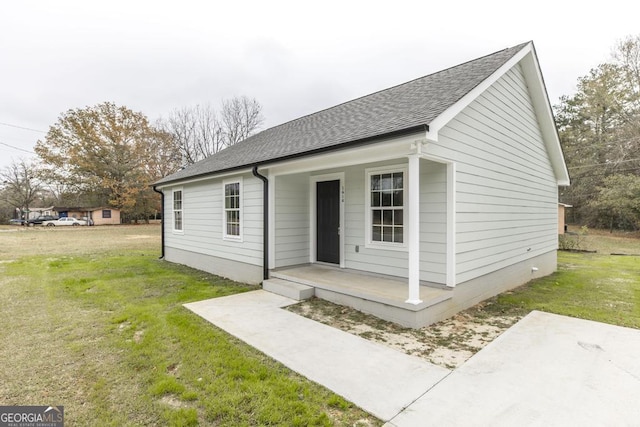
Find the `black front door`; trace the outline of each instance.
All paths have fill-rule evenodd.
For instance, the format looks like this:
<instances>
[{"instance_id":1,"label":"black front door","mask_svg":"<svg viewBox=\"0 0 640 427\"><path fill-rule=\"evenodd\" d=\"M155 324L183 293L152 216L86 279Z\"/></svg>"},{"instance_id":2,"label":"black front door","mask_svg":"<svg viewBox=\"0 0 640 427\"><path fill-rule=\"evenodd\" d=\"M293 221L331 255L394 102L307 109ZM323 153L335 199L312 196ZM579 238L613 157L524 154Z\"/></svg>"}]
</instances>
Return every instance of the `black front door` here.
<instances>
[{"instance_id":1,"label":"black front door","mask_svg":"<svg viewBox=\"0 0 640 427\"><path fill-rule=\"evenodd\" d=\"M317 182L316 186L317 196L317 212L316 210L317 226L316 232L317 238L317 261L338 264L340 263L340 240L339 236L340 220L340 180Z\"/></svg>"}]
</instances>

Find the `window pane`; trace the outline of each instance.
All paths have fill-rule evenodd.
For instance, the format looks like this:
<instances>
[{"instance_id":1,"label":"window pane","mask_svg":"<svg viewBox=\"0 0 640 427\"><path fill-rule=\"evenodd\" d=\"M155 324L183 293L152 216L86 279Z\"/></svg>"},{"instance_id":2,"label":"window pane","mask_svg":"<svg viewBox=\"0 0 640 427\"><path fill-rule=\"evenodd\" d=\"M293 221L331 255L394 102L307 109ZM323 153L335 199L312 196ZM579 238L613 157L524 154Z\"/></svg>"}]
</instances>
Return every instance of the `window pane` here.
<instances>
[{"instance_id":1,"label":"window pane","mask_svg":"<svg viewBox=\"0 0 640 427\"><path fill-rule=\"evenodd\" d=\"M225 196L234 196L239 194L239 183L233 183L229 184L225 184Z\"/></svg>"},{"instance_id":2,"label":"window pane","mask_svg":"<svg viewBox=\"0 0 640 427\"><path fill-rule=\"evenodd\" d=\"M372 224L375 225L380 225L381 223L382 211L380 210L373 210L372 213Z\"/></svg>"},{"instance_id":3,"label":"window pane","mask_svg":"<svg viewBox=\"0 0 640 427\"><path fill-rule=\"evenodd\" d=\"M401 172L397 173L394 173L393 176L393 188L396 189L402 189L403 187L403 173Z\"/></svg>"},{"instance_id":4,"label":"window pane","mask_svg":"<svg viewBox=\"0 0 640 427\"><path fill-rule=\"evenodd\" d=\"M394 233L394 242L399 243L403 243L403 227L394 227L393 230L394 230L393 235Z\"/></svg>"},{"instance_id":5,"label":"window pane","mask_svg":"<svg viewBox=\"0 0 640 427\"><path fill-rule=\"evenodd\" d=\"M380 190L380 175L372 175L371 178L371 191Z\"/></svg>"},{"instance_id":6,"label":"window pane","mask_svg":"<svg viewBox=\"0 0 640 427\"><path fill-rule=\"evenodd\" d=\"M388 190L392 189L392 174L382 174L381 177L381 186L382 190Z\"/></svg>"},{"instance_id":7,"label":"window pane","mask_svg":"<svg viewBox=\"0 0 640 427\"><path fill-rule=\"evenodd\" d=\"M382 240L381 235L381 228L383 227L377 226L373 226L372 229L372 241L380 241Z\"/></svg>"},{"instance_id":8,"label":"window pane","mask_svg":"<svg viewBox=\"0 0 640 427\"><path fill-rule=\"evenodd\" d=\"M372 207L376 207L380 206L381 201L380 196L381 198L381 193L376 191L371 193L371 205Z\"/></svg>"},{"instance_id":9,"label":"window pane","mask_svg":"<svg viewBox=\"0 0 640 427\"><path fill-rule=\"evenodd\" d=\"M393 225L393 211L389 210L385 210L384 212L383 210L383 225Z\"/></svg>"},{"instance_id":10,"label":"window pane","mask_svg":"<svg viewBox=\"0 0 640 427\"><path fill-rule=\"evenodd\" d=\"M174 211L174 229L177 230L182 230L182 212L180 211Z\"/></svg>"},{"instance_id":11,"label":"window pane","mask_svg":"<svg viewBox=\"0 0 640 427\"><path fill-rule=\"evenodd\" d=\"M382 192L382 206L392 206L392 192L390 191L386 191Z\"/></svg>"},{"instance_id":12,"label":"window pane","mask_svg":"<svg viewBox=\"0 0 640 427\"><path fill-rule=\"evenodd\" d=\"M403 190L395 190L393 194L393 206L403 206Z\"/></svg>"},{"instance_id":13,"label":"window pane","mask_svg":"<svg viewBox=\"0 0 640 427\"><path fill-rule=\"evenodd\" d=\"M386 242L393 242L393 227L383 227L383 241Z\"/></svg>"},{"instance_id":14,"label":"window pane","mask_svg":"<svg viewBox=\"0 0 640 427\"><path fill-rule=\"evenodd\" d=\"M403 210L394 210L394 225L403 225Z\"/></svg>"}]
</instances>

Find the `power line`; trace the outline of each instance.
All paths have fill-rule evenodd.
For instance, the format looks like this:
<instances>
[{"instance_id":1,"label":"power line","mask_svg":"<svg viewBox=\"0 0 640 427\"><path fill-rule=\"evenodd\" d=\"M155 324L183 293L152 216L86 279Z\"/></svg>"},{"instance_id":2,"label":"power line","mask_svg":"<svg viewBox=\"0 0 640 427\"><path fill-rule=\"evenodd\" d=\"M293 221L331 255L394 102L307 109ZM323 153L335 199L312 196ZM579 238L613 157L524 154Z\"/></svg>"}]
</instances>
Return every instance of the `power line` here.
<instances>
[{"instance_id":1,"label":"power line","mask_svg":"<svg viewBox=\"0 0 640 427\"><path fill-rule=\"evenodd\" d=\"M19 129L31 131L45 134L47 133L46 131L25 127L8 123L2 122L0 122L0 125L11 127Z\"/></svg>"},{"instance_id":2,"label":"power line","mask_svg":"<svg viewBox=\"0 0 640 427\"><path fill-rule=\"evenodd\" d=\"M25 149L8 144L1 141L0 140L0 145L3 145L8 147L14 149L25 152L31 154L36 154L35 152Z\"/></svg>"}]
</instances>

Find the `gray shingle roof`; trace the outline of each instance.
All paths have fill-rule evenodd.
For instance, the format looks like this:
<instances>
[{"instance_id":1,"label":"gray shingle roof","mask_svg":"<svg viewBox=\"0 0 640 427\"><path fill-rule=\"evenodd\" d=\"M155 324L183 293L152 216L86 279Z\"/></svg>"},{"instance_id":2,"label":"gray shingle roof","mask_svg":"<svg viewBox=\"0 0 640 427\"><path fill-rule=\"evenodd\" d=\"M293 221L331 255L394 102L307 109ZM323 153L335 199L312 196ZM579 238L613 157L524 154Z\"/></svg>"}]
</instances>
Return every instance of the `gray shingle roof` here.
<instances>
[{"instance_id":1,"label":"gray shingle roof","mask_svg":"<svg viewBox=\"0 0 640 427\"><path fill-rule=\"evenodd\" d=\"M396 132L427 125L492 74L524 47L524 43L411 81L352 100L265 130L160 180L156 184L171 182L197 176L207 175L305 154Z\"/></svg>"}]
</instances>

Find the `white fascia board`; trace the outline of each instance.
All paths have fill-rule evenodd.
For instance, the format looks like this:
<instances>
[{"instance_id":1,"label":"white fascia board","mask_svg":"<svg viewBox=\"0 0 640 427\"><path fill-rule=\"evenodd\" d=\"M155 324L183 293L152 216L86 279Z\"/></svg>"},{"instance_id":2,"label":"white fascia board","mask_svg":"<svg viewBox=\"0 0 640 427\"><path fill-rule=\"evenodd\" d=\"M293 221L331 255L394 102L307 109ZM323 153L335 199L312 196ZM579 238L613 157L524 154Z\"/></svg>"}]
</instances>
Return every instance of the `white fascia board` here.
<instances>
[{"instance_id":1,"label":"white fascia board","mask_svg":"<svg viewBox=\"0 0 640 427\"><path fill-rule=\"evenodd\" d=\"M556 127L553 113L544 82L540 66L535 52L535 48L532 45L530 54L524 57L521 64L522 69L529 87L529 90L542 134L556 177L558 186L570 186L570 180Z\"/></svg>"},{"instance_id":2,"label":"white fascia board","mask_svg":"<svg viewBox=\"0 0 640 427\"><path fill-rule=\"evenodd\" d=\"M418 134L391 139L370 144L312 155L279 163L269 164L269 170L274 176L308 172L320 171L329 169L342 168L354 165L405 157L411 153L411 145L423 137L419 132Z\"/></svg>"},{"instance_id":3,"label":"white fascia board","mask_svg":"<svg viewBox=\"0 0 640 427\"><path fill-rule=\"evenodd\" d=\"M168 188L177 186L181 186L187 184L209 180L219 180L251 173L253 167L249 166L245 169L240 169L223 173L190 178L185 178L185 179L173 181L155 186L157 190L163 190L164 188Z\"/></svg>"}]
</instances>

